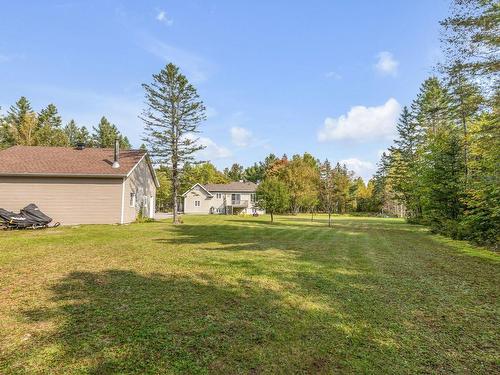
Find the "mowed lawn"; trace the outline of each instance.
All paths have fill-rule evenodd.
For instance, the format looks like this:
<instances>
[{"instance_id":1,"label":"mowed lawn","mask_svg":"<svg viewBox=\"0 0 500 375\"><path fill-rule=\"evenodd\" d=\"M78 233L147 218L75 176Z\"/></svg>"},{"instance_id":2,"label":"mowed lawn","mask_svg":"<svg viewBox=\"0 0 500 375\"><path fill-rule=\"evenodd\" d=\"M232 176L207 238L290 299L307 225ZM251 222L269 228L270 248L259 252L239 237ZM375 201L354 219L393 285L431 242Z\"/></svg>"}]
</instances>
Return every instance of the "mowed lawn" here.
<instances>
[{"instance_id":1,"label":"mowed lawn","mask_svg":"<svg viewBox=\"0 0 500 375\"><path fill-rule=\"evenodd\" d=\"M174 226L166 222L147 223L122 226L87 226L59 228L41 231L0 232L0 374L23 373L88 374L129 373L293 374L332 373L412 374L417 373L499 373L499 313L500 257L494 253L430 234L423 227L409 225L398 219L335 217L333 228L327 228L325 216L313 222L306 216L278 217L276 223L270 225L268 217L184 216L184 225Z\"/></svg>"}]
</instances>

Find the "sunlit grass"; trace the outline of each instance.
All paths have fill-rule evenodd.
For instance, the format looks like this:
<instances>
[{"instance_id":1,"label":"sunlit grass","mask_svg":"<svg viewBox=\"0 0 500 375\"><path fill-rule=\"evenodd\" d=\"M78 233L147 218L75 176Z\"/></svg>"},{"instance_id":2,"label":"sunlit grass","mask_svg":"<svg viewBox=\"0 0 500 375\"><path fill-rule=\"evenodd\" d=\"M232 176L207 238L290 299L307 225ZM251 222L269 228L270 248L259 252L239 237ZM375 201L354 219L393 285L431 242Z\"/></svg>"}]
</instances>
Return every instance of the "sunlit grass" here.
<instances>
[{"instance_id":1,"label":"sunlit grass","mask_svg":"<svg viewBox=\"0 0 500 375\"><path fill-rule=\"evenodd\" d=\"M325 215L312 221L305 215L278 218L272 225L267 217L185 216L183 225L175 226L168 223L147 223L122 226L80 226L41 231L0 232L0 373L355 373L498 373L499 354L498 313L499 255L467 244L432 235L423 227L408 225L401 220L335 216L333 228L328 228Z\"/></svg>"}]
</instances>

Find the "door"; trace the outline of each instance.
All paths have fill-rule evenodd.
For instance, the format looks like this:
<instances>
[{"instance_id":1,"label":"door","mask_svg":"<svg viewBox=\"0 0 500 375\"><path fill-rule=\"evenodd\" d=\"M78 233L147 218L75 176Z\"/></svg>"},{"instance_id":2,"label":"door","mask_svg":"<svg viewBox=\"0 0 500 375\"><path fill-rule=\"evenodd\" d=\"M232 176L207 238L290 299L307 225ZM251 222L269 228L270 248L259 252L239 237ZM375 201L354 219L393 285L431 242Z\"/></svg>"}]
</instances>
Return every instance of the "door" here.
<instances>
[{"instance_id":1,"label":"door","mask_svg":"<svg viewBox=\"0 0 500 375\"><path fill-rule=\"evenodd\" d=\"M154 196L150 196L149 202L150 206L149 211L149 218L154 219L155 213L155 198Z\"/></svg>"},{"instance_id":2,"label":"door","mask_svg":"<svg viewBox=\"0 0 500 375\"><path fill-rule=\"evenodd\" d=\"M232 199L232 205L239 204L240 204L240 200L241 196L240 194L233 194L231 195Z\"/></svg>"}]
</instances>

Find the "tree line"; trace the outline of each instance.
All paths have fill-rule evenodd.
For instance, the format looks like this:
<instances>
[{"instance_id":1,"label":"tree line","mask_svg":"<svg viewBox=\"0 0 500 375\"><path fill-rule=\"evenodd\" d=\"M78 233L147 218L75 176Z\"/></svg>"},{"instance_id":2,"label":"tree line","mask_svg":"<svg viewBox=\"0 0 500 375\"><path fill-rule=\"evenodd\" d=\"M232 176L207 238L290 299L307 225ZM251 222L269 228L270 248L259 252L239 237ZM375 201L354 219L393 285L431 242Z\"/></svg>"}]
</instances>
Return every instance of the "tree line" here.
<instances>
[{"instance_id":1,"label":"tree line","mask_svg":"<svg viewBox=\"0 0 500 375\"><path fill-rule=\"evenodd\" d=\"M336 213L369 212L396 216L400 214L397 210L384 209L381 202L376 200L374 193L374 181L369 181L367 185L360 176L358 177L344 165L337 163L333 165L327 160L322 162L307 152L302 155L294 155L289 159L285 154L280 158L270 153L263 161L257 162L246 168L236 163L220 172L212 163L208 162L198 164L186 163L179 171L179 192L185 192L196 183L205 184L215 183L224 184L233 181L250 181L259 184L258 195L260 205L270 213L309 213L313 216L318 212ZM161 186L158 191L157 200L160 210L172 210L172 175L171 168L163 165L157 171Z\"/></svg>"},{"instance_id":2,"label":"tree line","mask_svg":"<svg viewBox=\"0 0 500 375\"><path fill-rule=\"evenodd\" d=\"M411 106L403 108L397 127L397 137L387 153L382 154L374 184L376 193L382 198L394 200L404 205L406 215L409 221L428 225L435 232L459 239L468 239L478 243L497 247L500 233L500 189L499 178L500 156L500 122L499 113L500 93L498 49L500 41L497 31L500 9L497 2L485 0L456 0L450 17L443 21L443 47L446 60L438 66L438 74L425 80Z\"/></svg>"},{"instance_id":3,"label":"tree line","mask_svg":"<svg viewBox=\"0 0 500 375\"><path fill-rule=\"evenodd\" d=\"M259 204L271 214L282 212L314 212L320 210L330 214L357 211L379 212L405 216L409 221L428 225L435 232L496 247L500 231L500 199L499 195L500 137L499 105L500 101L498 20L500 16L498 2L491 0L455 0L449 17L442 21L444 62L439 65L437 74L425 80L411 106L403 108L397 127L397 137L388 151L382 155L377 172L367 185L344 166L337 164L333 167L328 160L320 162L309 154L278 158L271 154L263 161L246 168L235 164L220 173L212 164L192 165L193 154L196 150L196 138L186 136L198 132L198 126L204 118L205 108L195 89L173 64L168 64L159 74L153 75L153 84L144 84L147 106L144 115L148 143L156 160L163 165L159 177L166 182L159 193L176 205L179 192L185 190L194 182L206 183L239 180L259 181Z\"/></svg>"},{"instance_id":4,"label":"tree line","mask_svg":"<svg viewBox=\"0 0 500 375\"><path fill-rule=\"evenodd\" d=\"M58 112L57 107L53 104L49 104L38 112L34 111L27 97L21 97L16 103L10 106L5 115L0 114L0 149L16 145L35 146L51 146L74 147L78 144L83 144L89 147L109 148L114 147L115 138L120 140L120 146L124 149L130 149L131 145L127 137L122 135L115 125L111 123L103 116L97 126L93 127L91 132L84 126L78 126L74 120L70 120L67 124L63 126L61 117Z\"/></svg>"}]
</instances>

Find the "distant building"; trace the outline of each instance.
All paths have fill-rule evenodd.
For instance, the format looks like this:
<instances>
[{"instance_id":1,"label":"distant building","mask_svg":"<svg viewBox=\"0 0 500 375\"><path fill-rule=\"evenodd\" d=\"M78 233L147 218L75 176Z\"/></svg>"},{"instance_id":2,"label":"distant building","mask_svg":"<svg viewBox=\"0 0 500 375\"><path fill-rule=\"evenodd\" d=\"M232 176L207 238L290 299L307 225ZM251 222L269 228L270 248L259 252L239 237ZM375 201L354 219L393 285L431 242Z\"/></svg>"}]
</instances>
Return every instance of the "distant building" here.
<instances>
[{"instance_id":1,"label":"distant building","mask_svg":"<svg viewBox=\"0 0 500 375\"><path fill-rule=\"evenodd\" d=\"M227 184L210 184L202 185L197 183L182 195L184 199L184 213L189 214L237 214L244 213L248 214L257 213L261 214L265 212L257 208L256 201L256 193L257 185L252 182L232 182Z\"/></svg>"},{"instance_id":2,"label":"distant building","mask_svg":"<svg viewBox=\"0 0 500 375\"><path fill-rule=\"evenodd\" d=\"M29 203L34 203L46 214L62 224L96 224L129 223L135 220L141 211L145 217L154 218L156 189L159 185L153 167L145 150L119 150L118 145L113 149L86 148L82 146L76 148L62 147L16 146L0 151L0 207L12 211L17 212Z\"/></svg>"}]
</instances>

